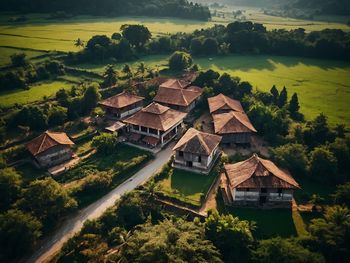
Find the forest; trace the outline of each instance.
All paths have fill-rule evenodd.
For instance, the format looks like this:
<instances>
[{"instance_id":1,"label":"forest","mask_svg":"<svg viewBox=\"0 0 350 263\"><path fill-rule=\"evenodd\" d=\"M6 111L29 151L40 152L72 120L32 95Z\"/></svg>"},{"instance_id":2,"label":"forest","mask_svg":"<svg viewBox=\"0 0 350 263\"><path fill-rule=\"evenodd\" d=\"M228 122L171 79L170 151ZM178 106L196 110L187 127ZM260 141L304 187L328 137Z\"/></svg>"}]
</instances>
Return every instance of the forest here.
<instances>
[{"instance_id":1,"label":"forest","mask_svg":"<svg viewBox=\"0 0 350 263\"><path fill-rule=\"evenodd\" d=\"M13 11L25 13L35 12L36 13L54 13L61 12L61 17L65 18L70 15L88 15L117 16L136 15L162 17L174 17L203 20L208 20L211 16L208 8L197 4L190 3L186 0L154 0L150 1L146 0L131 0L127 1L117 0L112 1L108 0L102 0L97 2L94 0L81 0L73 1L65 0L57 1L29 0L5 0L0 3L1 10L6 11ZM66 15L62 14L63 11Z\"/></svg>"}]
</instances>

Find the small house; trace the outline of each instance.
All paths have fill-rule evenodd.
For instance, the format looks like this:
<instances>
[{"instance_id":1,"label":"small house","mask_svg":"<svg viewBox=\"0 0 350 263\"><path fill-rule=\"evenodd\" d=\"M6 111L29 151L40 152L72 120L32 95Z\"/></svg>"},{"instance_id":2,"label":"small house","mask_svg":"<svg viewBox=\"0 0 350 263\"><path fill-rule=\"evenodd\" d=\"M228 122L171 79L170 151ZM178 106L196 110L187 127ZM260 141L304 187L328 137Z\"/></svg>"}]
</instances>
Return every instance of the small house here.
<instances>
[{"instance_id":1,"label":"small house","mask_svg":"<svg viewBox=\"0 0 350 263\"><path fill-rule=\"evenodd\" d=\"M243 112L230 111L226 113L214 114L212 115L214 127L215 134L222 136L222 144L228 145L233 144L250 144L251 140L251 135L257 132L251 123L247 115Z\"/></svg>"},{"instance_id":2,"label":"small house","mask_svg":"<svg viewBox=\"0 0 350 263\"><path fill-rule=\"evenodd\" d=\"M46 131L46 132L35 138L26 145L27 149L32 155L35 159L39 166L45 168L51 167L62 163L72 158L73 154L72 147L74 144L66 134L61 132L52 132Z\"/></svg>"},{"instance_id":3,"label":"small house","mask_svg":"<svg viewBox=\"0 0 350 263\"><path fill-rule=\"evenodd\" d=\"M142 109L143 105L143 102L144 98L139 96L133 95L126 92L122 92L122 93L116 95L99 102L99 105L104 109L107 118L112 119L119 120L127 117Z\"/></svg>"},{"instance_id":4,"label":"small house","mask_svg":"<svg viewBox=\"0 0 350 263\"><path fill-rule=\"evenodd\" d=\"M209 173L216 161L220 154L219 145L222 137L215 135L198 131L197 129L190 128L183 136L175 146L173 149L175 152L174 167L185 170L207 174Z\"/></svg>"},{"instance_id":5,"label":"small house","mask_svg":"<svg viewBox=\"0 0 350 263\"><path fill-rule=\"evenodd\" d=\"M180 112L154 102L149 105L136 113L132 116L123 121L127 124L127 128L129 135L129 139L134 142L140 142L145 144L151 147L162 146L166 144L180 133L182 128L183 120L186 116L186 113Z\"/></svg>"},{"instance_id":6,"label":"small house","mask_svg":"<svg viewBox=\"0 0 350 263\"><path fill-rule=\"evenodd\" d=\"M253 156L246 160L233 164L226 164L224 167L224 172L221 176L221 189L225 203L229 205L248 206L283 207L288 207L291 205L294 190L300 188L298 184L288 172L279 168L272 162L259 157L257 154L253 154Z\"/></svg>"},{"instance_id":7,"label":"small house","mask_svg":"<svg viewBox=\"0 0 350 263\"><path fill-rule=\"evenodd\" d=\"M190 86L191 83L188 81L181 79L169 79L165 81L158 87L163 88L170 88L179 89L183 89L189 86Z\"/></svg>"},{"instance_id":8,"label":"small house","mask_svg":"<svg viewBox=\"0 0 350 263\"><path fill-rule=\"evenodd\" d=\"M240 101L232 99L222 94L220 94L214 97L208 98L208 102L209 108L211 114L215 114L226 113L232 111L240 112L244 112L244 111L240 102Z\"/></svg>"}]
</instances>

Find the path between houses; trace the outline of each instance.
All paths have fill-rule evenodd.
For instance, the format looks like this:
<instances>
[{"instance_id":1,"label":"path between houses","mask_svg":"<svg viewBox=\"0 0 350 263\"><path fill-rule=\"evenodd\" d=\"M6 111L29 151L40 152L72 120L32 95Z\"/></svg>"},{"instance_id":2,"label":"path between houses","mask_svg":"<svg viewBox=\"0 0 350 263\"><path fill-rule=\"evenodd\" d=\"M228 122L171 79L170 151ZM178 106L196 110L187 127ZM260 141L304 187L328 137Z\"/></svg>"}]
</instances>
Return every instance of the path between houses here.
<instances>
[{"instance_id":1,"label":"path between houses","mask_svg":"<svg viewBox=\"0 0 350 263\"><path fill-rule=\"evenodd\" d=\"M172 148L175 144L171 143L168 147L163 150L156 155L154 160L153 160L147 165L126 181L98 200L85 208L80 210L71 217L64 221L60 227L53 234L49 236L41 243L44 245L34 252L25 262L48 262L62 247L67 240L80 231L85 221L95 219L101 216L107 208L113 206L116 200L126 193L134 189L138 186L146 181L166 164L172 155Z\"/></svg>"}]
</instances>

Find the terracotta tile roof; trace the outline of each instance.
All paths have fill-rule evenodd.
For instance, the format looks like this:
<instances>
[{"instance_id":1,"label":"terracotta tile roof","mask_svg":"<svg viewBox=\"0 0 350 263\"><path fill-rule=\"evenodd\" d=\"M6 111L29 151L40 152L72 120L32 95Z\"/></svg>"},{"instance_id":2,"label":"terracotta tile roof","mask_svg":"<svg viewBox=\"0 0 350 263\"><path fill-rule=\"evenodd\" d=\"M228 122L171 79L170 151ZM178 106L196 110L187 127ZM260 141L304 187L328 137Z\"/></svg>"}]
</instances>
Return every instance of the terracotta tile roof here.
<instances>
[{"instance_id":1,"label":"terracotta tile roof","mask_svg":"<svg viewBox=\"0 0 350 263\"><path fill-rule=\"evenodd\" d=\"M240 133L253 132L257 132L256 130L251 123L247 115L243 112L237 112L231 111L227 113L215 114L212 115L214 123L214 130L216 134L221 134Z\"/></svg>"},{"instance_id":2,"label":"terracotta tile roof","mask_svg":"<svg viewBox=\"0 0 350 263\"><path fill-rule=\"evenodd\" d=\"M125 127L126 125L123 123L119 121L115 122L111 125L105 128L105 130L112 132L114 132L119 130Z\"/></svg>"},{"instance_id":3,"label":"terracotta tile roof","mask_svg":"<svg viewBox=\"0 0 350 263\"><path fill-rule=\"evenodd\" d=\"M58 145L74 145L74 144L66 134L67 133L53 132L46 131L46 132L35 138L26 145L27 148L31 154L35 156L50 149L51 148Z\"/></svg>"},{"instance_id":4,"label":"terracotta tile roof","mask_svg":"<svg viewBox=\"0 0 350 263\"><path fill-rule=\"evenodd\" d=\"M244 161L233 164L228 164L223 167L225 167L226 175L232 188L300 188L299 185L288 172L283 170L279 168L272 162L261 158L254 153L252 157Z\"/></svg>"},{"instance_id":5,"label":"terracotta tile roof","mask_svg":"<svg viewBox=\"0 0 350 263\"><path fill-rule=\"evenodd\" d=\"M175 146L172 150L180 150L180 151L203 155L208 156L212 153L219 144L221 140L221 136L219 136L207 133L201 132L193 128L190 128L183 136Z\"/></svg>"},{"instance_id":6,"label":"terracotta tile roof","mask_svg":"<svg viewBox=\"0 0 350 263\"><path fill-rule=\"evenodd\" d=\"M119 109L134 104L143 100L145 98L138 96L134 95L124 92L118 94L100 102L98 103L101 105L105 106Z\"/></svg>"},{"instance_id":7,"label":"terracotta tile roof","mask_svg":"<svg viewBox=\"0 0 350 263\"><path fill-rule=\"evenodd\" d=\"M179 79L168 79L168 80L164 82L159 86L165 88L183 89L189 86L190 84L191 83L185 80Z\"/></svg>"},{"instance_id":8,"label":"terracotta tile roof","mask_svg":"<svg viewBox=\"0 0 350 263\"><path fill-rule=\"evenodd\" d=\"M165 106L163 106L154 102L152 103L124 121L126 123L150 128L155 129L162 131L166 131L181 121L185 118L186 114L178 111L173 110Z\"/></svg>"},{"instance_id":9,"label":"terracotta tile roof","mask_svg":"<svg viewBox=\"0 0 350 263\"><path fill-rule=\"evenodd\" d=\"M190 87L185 89L171 88L159 87L158 91L155 97L154 96L154 101L161 103L164 103L172 105L183 106L188 106L199 97L200 97L202 93L202 89L198 87L192 86Z\"/></svg>"},{"instance_id":10,"label":"terracotta tile roof","mask_svg":"<svg viewBox=\"0 0 350 263\"><path fill-rule=\"evenodd\" d=\"M212 113L220 109L237 111L240 112L244 112L244 111L240 102L237 100L232 99L222 94L220 94L214 97L208 98L208 102L210 111L210 113Z\"/></svg>"}]
</instances>

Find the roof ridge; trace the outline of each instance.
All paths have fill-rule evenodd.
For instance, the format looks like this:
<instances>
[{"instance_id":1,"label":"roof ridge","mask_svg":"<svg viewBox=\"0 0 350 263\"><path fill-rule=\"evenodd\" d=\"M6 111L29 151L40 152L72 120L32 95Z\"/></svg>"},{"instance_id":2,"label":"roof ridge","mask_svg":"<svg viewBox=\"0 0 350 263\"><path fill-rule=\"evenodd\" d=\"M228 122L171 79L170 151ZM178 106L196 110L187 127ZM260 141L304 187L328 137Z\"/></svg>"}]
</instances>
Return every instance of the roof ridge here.
<instances>
[{"instance_id":1,"label":"roof ridge","mask_svg":"<svg viewBox=\"0 0 350 263\"><path fill-rule=\"evenodd\" d=\"M40 152L41 149L44 143L46 136L48 136L48 131L45 131L43 138L38 149L36 153ZM51 138L50 135L49 137Z\"/></svg>"},{"instance_id":2,"label":"roof ridge","mask_svg":"<svg viewBox=\"0 0 350 263\"><path fill-rule=\"evenodd\" d=\"M205 149L205 150L209 155L210 150L209 152L209 148L207 144L202 137L202 134L201 133L197 133L196 135Z\"/></svg>"}]
</instances>

